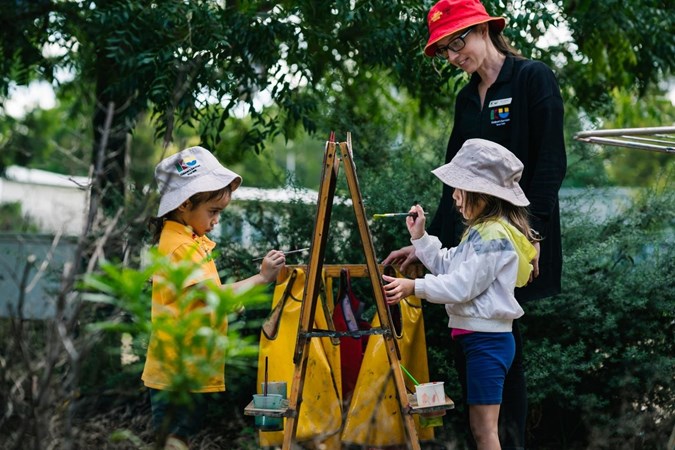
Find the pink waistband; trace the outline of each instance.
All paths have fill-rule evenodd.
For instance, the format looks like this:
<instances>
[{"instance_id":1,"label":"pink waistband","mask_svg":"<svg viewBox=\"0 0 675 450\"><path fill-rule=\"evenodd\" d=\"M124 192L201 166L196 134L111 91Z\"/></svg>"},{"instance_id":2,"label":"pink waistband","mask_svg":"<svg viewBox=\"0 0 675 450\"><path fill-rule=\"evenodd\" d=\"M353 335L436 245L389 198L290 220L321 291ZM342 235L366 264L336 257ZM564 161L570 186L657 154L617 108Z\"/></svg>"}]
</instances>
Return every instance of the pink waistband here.
<instances>
[{"instance_id":1,"label":"pink waistband","mask_svg":"<svg viewBox=\"0 0 675 450\"><path fill-rule=\"evenodd\" d=\"M451 335L452 339L455 339L460 336L463 335L474 333L474 331L462 329L458 329L454 328L451 331Z\"/></svg>"}]
</instances>

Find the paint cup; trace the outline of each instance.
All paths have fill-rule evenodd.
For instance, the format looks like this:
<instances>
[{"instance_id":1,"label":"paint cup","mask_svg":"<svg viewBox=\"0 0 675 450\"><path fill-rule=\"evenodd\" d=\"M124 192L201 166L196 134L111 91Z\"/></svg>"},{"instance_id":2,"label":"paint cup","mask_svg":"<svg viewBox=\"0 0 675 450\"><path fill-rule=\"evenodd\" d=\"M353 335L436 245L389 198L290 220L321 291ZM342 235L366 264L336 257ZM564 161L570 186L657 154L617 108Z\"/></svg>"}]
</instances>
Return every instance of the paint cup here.
<instances>
[{"instance_id":1,"label":"paint cup","mask_svg":"<svg viewBox=\"0 0 675 450\"><path fill-rule=\"evenodd\" d=\"M279 394L272 394L268 393L267 395L259 394L253 394L253 405L255 409L272 410L281 410L283 397ZM283 430L283 417L279 416L257 415L255 417L255 428L264 431L278 431Z\"/></svg>"},{"instance_id":2,"label":"paint cup","mask_svg":"<svg viewBox=\"0 0 675 450\"><path fill-rule=\"evenodd\" d=\"M441 405L445 404L445 399L444 382L430 382L428 383L423 383L416 385L416 395L418 406L423 407L428 407Z\"/></svg>"},{"instance_id":3,"label":"paint cup","mask_svg":"<svg viewBox=\"0 0 675 450\"><path fill-rule=\"evenodd\" d=\"M269 381L267 384L267 388L266 392L269 394L277 394L282 395L282 398L285 399L287 398L287 385L286 381ZM264 393L265 391L265 383L261 381L261 392Z\"/></svg>"}]
</instances>

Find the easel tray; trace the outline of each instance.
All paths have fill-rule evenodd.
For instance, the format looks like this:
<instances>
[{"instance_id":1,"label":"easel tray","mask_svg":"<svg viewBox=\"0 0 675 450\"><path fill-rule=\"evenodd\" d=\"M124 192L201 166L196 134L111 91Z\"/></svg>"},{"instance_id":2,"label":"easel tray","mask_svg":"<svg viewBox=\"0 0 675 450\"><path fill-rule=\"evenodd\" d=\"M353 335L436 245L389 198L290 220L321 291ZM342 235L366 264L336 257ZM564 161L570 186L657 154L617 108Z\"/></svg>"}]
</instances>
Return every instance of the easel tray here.
<instances>
[{"instance_id":1,"label":"easel tray","mask_svg":"<svg viewBox=\"0 0 675 450\"><path fill-rule=\"evenodd\" d=\"M445 402L442 404L431 406L419 406L417 402L416 395L412 394L408 394L408 400L410 404L411 411L409 412L412 414L423 414L447 410L455 408L453 400L446 395L445 398Z\"/></svg>"},{"instance_id":2,"label":"easel tray","mask_svg":"<svg viewBox=\"0 0 675 450\"><path fill-rule=\"evenodd\" d=\"M244 414L250 416L258 416L281 417L285 417L288 410L288 399L283 399L281 404L282 408L278 409L269 409L255 408L252 400L247 406L246 406L244 410Z\"/></svg>"}]
</instances>

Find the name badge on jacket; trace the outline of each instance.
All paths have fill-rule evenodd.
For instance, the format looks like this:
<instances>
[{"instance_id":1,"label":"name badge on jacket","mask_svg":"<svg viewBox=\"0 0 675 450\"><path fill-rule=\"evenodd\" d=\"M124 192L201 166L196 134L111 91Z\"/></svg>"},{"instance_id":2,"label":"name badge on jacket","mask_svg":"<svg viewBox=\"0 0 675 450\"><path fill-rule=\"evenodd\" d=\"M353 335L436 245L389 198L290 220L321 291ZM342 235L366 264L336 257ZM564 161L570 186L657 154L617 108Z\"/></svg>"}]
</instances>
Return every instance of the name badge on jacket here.
<instances>
[{"instance_id":1,"label":"name badge on jacket","mask_svg":"<svg viewBox=\"0 0 675 450\"><path fill-rule=\"evenodd\" d=\"M505 98L494 100L489 102L488 107L490 110L490 121L491 125L498 126L503 126L510 122L510 109L508 105L510 105L512 101L512 98Z\"/></svg>"}]
</instances>

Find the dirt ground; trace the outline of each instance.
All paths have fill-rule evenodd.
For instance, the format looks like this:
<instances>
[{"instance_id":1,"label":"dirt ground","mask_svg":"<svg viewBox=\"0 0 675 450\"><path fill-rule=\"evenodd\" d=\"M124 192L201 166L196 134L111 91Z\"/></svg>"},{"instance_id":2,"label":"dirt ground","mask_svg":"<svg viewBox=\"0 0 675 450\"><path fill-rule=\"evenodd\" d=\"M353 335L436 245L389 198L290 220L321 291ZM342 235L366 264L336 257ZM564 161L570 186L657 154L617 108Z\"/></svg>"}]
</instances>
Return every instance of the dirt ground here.
<instances>
[{"instance_id":1,"label":"dirt ground","mask_svg":"<svg viewBox=\"0 0 675 450\"><path fill-rule=\"evenodd\" d=\"M106 413L88 417L81 417L76 424L76 439L75 447L80 449L113 450L150 450L156 448L154 435L151 425L151 415L149 402L137 401L132 404L116 407ZM241 450L258 449L257 441L252 419L242 415L238 417L223 418L207 417L202 431L191 441L191 448L196 449L210 450L223 449Z\"/></svg>"},{"instance_id":2,"label":"dirt ground","mask_svg":"<svg viewBox=\"0 0 675 450\"><path fill-rule=\"evenodd\" d=\"M108 450L153 450L157 449L151 423L151 412L149 402L145 396L115 398L112 403L102 404L98 398L95 404L84 401L79 405L71 429L71 433L67 433L61 419L52 419L49 425L50 431L41 442L37 441L30 431L22 438L23 445L15 441L12 429L16 432L20 427L19 423L12 425L5 422L0 438L0 448L14 449L33 448L39 449ZM225 410L211 412L205 419L202 431L192 439L190 448L204 450L251 450L260 448L258 444L258 433L254 428L254 418L243 415L243 407L230 403L224 406ZM423 450L454 450L458 447L442 438L443 432L442 428L437 428L436 441L420 443ZM362 446L348 446L342 450L405 450L405 447L379 449ZM302 445L303 449L319 450L321 446L312 446Z\"/></svg>"}]
</instances>

